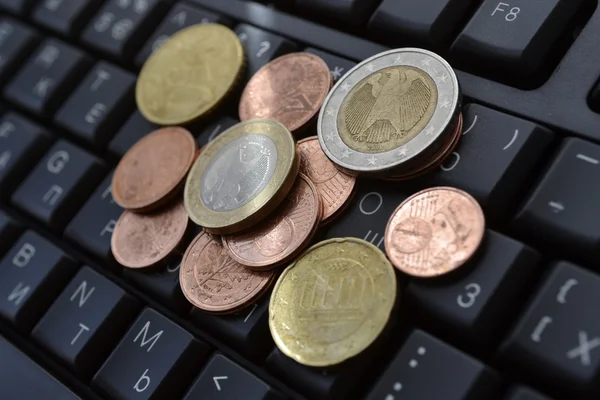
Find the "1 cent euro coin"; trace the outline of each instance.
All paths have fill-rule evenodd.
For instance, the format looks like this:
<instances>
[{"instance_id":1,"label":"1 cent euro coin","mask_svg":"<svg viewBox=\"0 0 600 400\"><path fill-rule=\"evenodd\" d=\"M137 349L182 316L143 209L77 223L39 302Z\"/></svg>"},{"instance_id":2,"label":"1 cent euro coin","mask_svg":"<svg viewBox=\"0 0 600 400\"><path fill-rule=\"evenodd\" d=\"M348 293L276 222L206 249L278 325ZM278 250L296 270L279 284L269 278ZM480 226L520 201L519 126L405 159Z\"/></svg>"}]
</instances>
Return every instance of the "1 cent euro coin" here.
<instances>
[{"instance_id":1,"label":"1 cent euro coin","mask_svg":"<svg viewBox=\"0 0 600 400\"><path fill-rule=\"evenodd\" d=\"M460 87L454 71L446 61L436 54L426 50L414 48L400 48L378 54L357 65L339 80L326 99L318 117L317 129L320 144L328 158L346 170L356 173L390 175L402 165L418 158L425 153L431 154L432 149L446 142L445 138L454 132L460 111L461 95Z\"/></svg>"},{"instance_id":2,"label":"1 cent euro coin","mask_svg":"<svg viewBox=\"0 0 600 400\"><path fill-rule=\"evenodd\" d=\"M209 113L223 100L241 78L245 63L244 52L240 41L233 31L223 25L209 23L190 26L176 33L164 43L148 58L140 72L136 86L136 100L139 110L148 121L159 125L180 125L189 123Z\"/></svg>"},{"instance_id":3,"label":"1 cent euro coin","mask_svg":"<svg viewBox=\"0 0 600 400\"><path fill-rule=\"evenodd\" d=\"M191 219L211 234L229 234L239 232L252 226L266 217L280 204L291 189L299 169L299 160L292 135L282 124L271 120L249 120L237 124L230 128L204 147L188 175L184 191L184 202Z\"/></svg>"},{"instance_id":4,"label":"1 cent euro coin","mask_svg":"<svg viewBox=\"0 0 600 400\"><path fill-rule=\"evenodd\" d=\"M311 247L283 272L276 283L269 303L269 327L276 344L283 353L301 364L321 367L337 364L358 354L368 347L381 333L388 322L396 297L396 281L394 269L383 252L373 245L363 240L354 238L338 238L321 242Z\"/></svg>"}]
</instances>

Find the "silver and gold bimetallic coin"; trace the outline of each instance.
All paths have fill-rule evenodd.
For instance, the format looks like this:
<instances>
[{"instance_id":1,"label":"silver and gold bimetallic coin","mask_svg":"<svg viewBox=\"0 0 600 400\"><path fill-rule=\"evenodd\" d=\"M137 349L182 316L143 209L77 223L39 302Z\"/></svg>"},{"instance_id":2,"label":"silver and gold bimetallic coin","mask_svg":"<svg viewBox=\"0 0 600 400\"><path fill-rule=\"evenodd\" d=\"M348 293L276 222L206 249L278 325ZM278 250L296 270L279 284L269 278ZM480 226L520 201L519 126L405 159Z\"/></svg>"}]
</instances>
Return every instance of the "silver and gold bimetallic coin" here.
<instances>
[{"instance_id":1,"label":"silver and gold bimetallic coin","mask_svg":"<svg viewBox=\"0 0 600 400\"><path fill-rule=\"evenodd\" d=\"M356 174L368 174L384 176L403 174L431 158L456 134L460 119L461 92L458 80L452 68L443 58L429 51L415 48L402 48L380 53L360 63L339 80L326 99L318 118L318 137L325 154L340 167Z\"/></svg>"},{"instance_id":2,"label":"silver and gold bimetallic coin","mask_svg":"<svg viewBox=\"0 0 600 400\"><path fill-rule=\"evenodd\" d=\"M275 121L262 119L256 119L238 123L224 132L204 147L188 175L184 191L184 203L191 219L211 234L229 234L239 232L250 227L265 218L279 205L291 189L299 169L299 157L296 152L294 139L289 131L281 124Z\"/></svg>"}]
</instances>

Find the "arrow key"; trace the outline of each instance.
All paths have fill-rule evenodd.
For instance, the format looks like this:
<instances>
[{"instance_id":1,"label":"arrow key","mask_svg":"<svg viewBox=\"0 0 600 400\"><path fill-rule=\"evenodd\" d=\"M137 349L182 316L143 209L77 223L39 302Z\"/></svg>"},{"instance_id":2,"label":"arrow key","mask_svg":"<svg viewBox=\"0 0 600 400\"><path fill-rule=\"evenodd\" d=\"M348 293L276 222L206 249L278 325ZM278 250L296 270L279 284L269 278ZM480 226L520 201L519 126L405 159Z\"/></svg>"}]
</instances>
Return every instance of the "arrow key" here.
<instances>
[{"instance_id":1,"label":"arrow key","mask_svg":"<svg viewBox=\"0 0 600 400\"><path fill-rule=\"evenodd\" d=\"M217 400L221 399L226 400L234 399L259 400L273 400L279 398L266 383L222 355L220 354L215 354L205 367L202 373L193 385L184 400L193 400L206 399Z\"/></svg>"}]
</instances>

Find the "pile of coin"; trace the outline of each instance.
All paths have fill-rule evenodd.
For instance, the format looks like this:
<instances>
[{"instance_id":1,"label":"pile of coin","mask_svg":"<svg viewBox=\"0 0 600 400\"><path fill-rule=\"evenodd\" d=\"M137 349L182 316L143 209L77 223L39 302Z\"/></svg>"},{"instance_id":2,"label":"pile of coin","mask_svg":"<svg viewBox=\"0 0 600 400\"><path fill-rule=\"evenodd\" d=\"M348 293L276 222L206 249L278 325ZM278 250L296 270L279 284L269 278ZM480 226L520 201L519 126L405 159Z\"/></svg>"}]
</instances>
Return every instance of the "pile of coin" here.
<instances>
[{"instance_id":1,"label":"pile of coin","mask_svg":"<svg viewBox=\"0 0 600 400\"><path fill-rule=\"evenodd\" d=\"M392 214L385 233L386 254L362 239L338 238L312 244L317 230L339 216L352 199L359 175L400 181L413 178L436 168L453 150L462 135L461 93L457 77L447 62L434 53L416 48L397 49L379 54L353 67L332 89L332 76L324 60L309 53L293 53L276 58L260 69L244 87L238 109L240 121L197 151L192 133L178 126L186 125L195 134L190 124L212 114L241 81L246 63L242 43L229 28L216 24L201 24L179 31L154 52L141 70L135 91L139 110L150 121L165 127L144 137L123 157L115 172L112 191L116 202L126 209L113 232L112 247L116 260L129 269L156 266L171 253L179 251L190 219L202 229L184 251L180 271L180 284L185 297L198 309L217 314L234 313L253 303L274 285L269 306L269 328L280 351L302 364L317 367L337 364L360 353L376 339L388 322L397 297L395 269L419 278L439 276L458 268L472 257L483 239L485 224L482 210L472 196L453 188L430 188L409 198Z\"/></svg>"}]
</instances>

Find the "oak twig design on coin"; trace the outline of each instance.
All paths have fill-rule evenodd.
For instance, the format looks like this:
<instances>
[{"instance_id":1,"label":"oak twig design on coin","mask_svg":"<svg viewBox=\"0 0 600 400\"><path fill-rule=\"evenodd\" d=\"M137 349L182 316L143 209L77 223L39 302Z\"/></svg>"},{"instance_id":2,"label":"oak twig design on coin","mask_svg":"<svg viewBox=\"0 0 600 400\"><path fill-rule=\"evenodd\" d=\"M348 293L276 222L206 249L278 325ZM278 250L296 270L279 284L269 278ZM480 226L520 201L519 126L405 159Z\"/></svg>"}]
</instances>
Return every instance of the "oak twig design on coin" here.
<instances>
[{"instance_id":1,"label":"oak twig design on coin","mask_svg":"<svg viewBox=\"0 0 600 400\"><path fill-rule=\"evenodd\" d=\"M320 57L309 53L301 52L287 54L276 59L263 66L251 79L247 85L241 97L239 108L240 121L257 118L273 119L281 123L292 132L300 130L308 124L317 114L333 82L329 67Z\"/></svg>"},{"instance_id":2,"label":"oak twig design on coin","mask_svg":"<svg viewBox=\"0 0 600 400\"><path fill-rule=\"evenodd\" d=\"M315 234L321 215L321 202L317 189L305 175L299 175L290 193L282 205L266 220L255 227L249 232L236 235L222 237L223 245L233 259L247 267L258 270L271 269L288 261L305 248Z\"/></svg>"},{"instance_id":3,"label":"oak twig design on coin","mask_svg":"<svg viewBox=\"0 0 600 400\"><path fill-rule=\"evenodd\" d=\"M282 273L273 290L269 306L269 327L276 344L283 353L300 363L310 366L327 366L337 364L358 354L369 346L383 330L387 323L396 298L396 280L394 270L384 254L372 244L356 238L326 240L311 247Z\"/></svg>"},{"instance_id":4,"label":"oak twig design on coin","mask_svg":"<svg viewBox=\"0 0 600 400\"><path fill-rule=\"evenodd\" d=\"M196 157L196 145L193 136L185 129L177 127L167 127L155 131L140 139L124 156L119 163L114 174L112 184L113 195L115 202L125 209L136 211L148 211L160 206L174 194L186 176Z\"/></svg>"},{"instance_id":5,"label":"oak twig design on coin","mask_svg":"<svg viewBox=\"0 0 600 400\"><path fill-rule=\"evenodd\" d=\"M311 181L315 184L322 200L323 212L321 224L325 224L331 221L351 200L354 193L356 178L341 171L325 156L319 144L317 136L313 136L302 140L297 143L297 148L300 154L300 172L309 177Z\"/></svg>"},{"instance_id":6,"label":"oak twig design on coin","mask_svg":"<svg viewBox=\"0 0 600 400\"><path fill-rule=\"evenodd\" d=\"M115 226L111 239L111 248L116 261L127 268L143 268L152 266L163 260L179 245L185 234L188 224L188 216L182 202L177 202L165 209L149 214L138 214L128 211L124 211Z\"/></svg>"},{"instance_id":7,"label":"oak twig design on coin","mask_svg":"<svg viewBox=\"0 0 600 400\"><path fill-rule=\"evenodd\" d=\"M190 244L183 258L180 271L180 284L185 297L195 306L203 310L216 313L224 313L235 312L248 305L268 289L274 276L272 272L258 272L249 270L229 257L222 245L207 233L201 232Z\"/></svg>"},{"instance_id":8,"label":"oak twig design on coin","mask_svg":"<svg viewBox=\"0 0 600 400\"><path fill-rule=\"evenodd\" d=\"M390 259L396 268L410 275L421 277L432 277L445 274L463 265L477 250L482 240L485 230L485 221L483 211L475 199L465 192L454 188L441 187L424 190L408 198L394 212L385 230L385 248Z\"/></svg>"}]
</instances>

